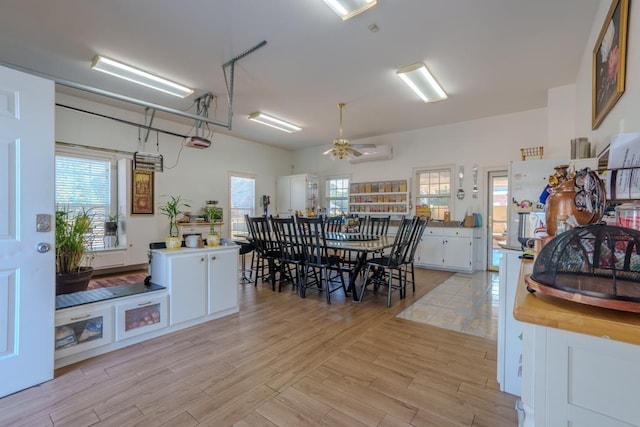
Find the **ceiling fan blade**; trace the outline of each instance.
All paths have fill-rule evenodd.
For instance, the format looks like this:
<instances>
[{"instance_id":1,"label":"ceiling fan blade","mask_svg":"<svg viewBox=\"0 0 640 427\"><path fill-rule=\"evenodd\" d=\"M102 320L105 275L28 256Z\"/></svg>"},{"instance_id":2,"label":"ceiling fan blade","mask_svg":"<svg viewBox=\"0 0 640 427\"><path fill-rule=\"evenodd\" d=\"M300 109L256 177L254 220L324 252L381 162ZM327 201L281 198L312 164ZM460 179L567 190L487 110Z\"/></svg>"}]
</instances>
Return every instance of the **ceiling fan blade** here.
<instances>
[{"instance_id":1,"label":"ceiling fan blade","mask_svg":"<svg viewBox=\"0 0 640 427\"><path fill-rule=\"evenodd\" d=\"M326 155L331 153L334 149L332 148L329 149L323 152L323 155Z\"/></svg>"},{"instance_id":2,"label":"ceiling fan blade","mask_svg":"<svg viewBox=\"0 0 640 427\"><path fill-rule=\"evenodd\" d=\"M364 143L362 144L351 144L351 147L360 148L375 148L376 146L376 144Z\"/></svg>"}]
</instances>

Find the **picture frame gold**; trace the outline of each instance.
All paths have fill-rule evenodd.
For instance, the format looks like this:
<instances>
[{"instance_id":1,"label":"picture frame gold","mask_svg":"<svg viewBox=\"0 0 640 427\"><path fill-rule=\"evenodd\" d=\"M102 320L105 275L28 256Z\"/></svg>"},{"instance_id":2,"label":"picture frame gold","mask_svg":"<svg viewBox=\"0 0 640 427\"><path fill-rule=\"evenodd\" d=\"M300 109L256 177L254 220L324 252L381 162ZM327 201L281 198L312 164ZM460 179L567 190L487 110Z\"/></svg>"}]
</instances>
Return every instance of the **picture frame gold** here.
<instances>
[{"instance_id":1,"label":"picture frame gold","mask_svg":"<svg viewBox=\"0 0 640 427\"><path fill-rule=\"evenodd\" d=\"M131 214L135 215L137 214L154 215L154 171L140 170L132 169L132 193Z\"/></svg>"},{"instance_id":2,"label":"picture frame gold","mask_svg":"<svg viewBox=\"0 0 640 427\"><path fill-rule=\"evenodd\" d=\"M628 24L629 0L613 0L601 30L593 51L592 86L592 130L597 129L625 91L626 65L626 55Z\"/></svg>"}]
</instances>

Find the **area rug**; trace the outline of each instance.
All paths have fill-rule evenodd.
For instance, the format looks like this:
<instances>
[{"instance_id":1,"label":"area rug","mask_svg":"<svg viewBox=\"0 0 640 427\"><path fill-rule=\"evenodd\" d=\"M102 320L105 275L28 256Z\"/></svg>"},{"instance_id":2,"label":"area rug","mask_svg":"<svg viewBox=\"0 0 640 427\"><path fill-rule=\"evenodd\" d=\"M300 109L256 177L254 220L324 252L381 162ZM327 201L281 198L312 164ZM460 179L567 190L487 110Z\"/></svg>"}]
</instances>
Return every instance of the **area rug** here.
<instances>
[{"instance_id":1,"label":"area rug","mask_svg":"<svg viewBox=\"0 0 640 427\"><path fill-rule=\"evenodd\" d=\"M397 317L429 325L495 340L497 336L497 325L499 297L498 292L498 274L482 271L471 274L465 274L457 273L446 280L430 292L398 314Z\"/></svg>"},{"instance_id":2,"label":"area rug","mask_svg":"<svg viewBox=\"0 0 640 427\"><path fill-rule=\"evenodd\" d=\"M88 290L111 287L129 284L133 284L142 283L146 277L148 273L140 273L117 275L113 275L101 277L97 277L91 280L88 286Z\"/></svg>"}]
</instances>

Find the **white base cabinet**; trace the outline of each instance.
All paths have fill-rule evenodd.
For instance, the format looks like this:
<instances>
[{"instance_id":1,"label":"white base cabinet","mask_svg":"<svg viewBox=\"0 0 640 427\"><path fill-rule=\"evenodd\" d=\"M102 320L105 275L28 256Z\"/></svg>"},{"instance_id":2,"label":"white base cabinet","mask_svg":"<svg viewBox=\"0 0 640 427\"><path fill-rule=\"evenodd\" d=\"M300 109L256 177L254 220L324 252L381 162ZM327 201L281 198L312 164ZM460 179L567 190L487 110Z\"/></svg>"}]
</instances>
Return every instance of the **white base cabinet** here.
<instances>
[{"instance_id":1,"label":"white base cabinet","mask_svg":"<svg viewBox=\"0 0 640 427\"><path fill-rule=\"evenodd\" d=\"M167 328L168 323L167 319L168 293L165 289L124 297L57 310L55 316L55 333L56 337L55 352L55 367L57 368L124 347L170 332Z\"/></svg>"},{"instance_id":2,"label":"white base cabinet","mask_svg":"<svg viewBox=\"0 0 640 427\"><path fill-rule=\"evenodd\" d=\"M478 228L450 227L427 227L423 235L417 250L416 255L415 264L421 267L471 273L478 268L478 258L477 254L480 249L479 241L480 239Z\"/></svg>"},{"instance_id":3,"label":"white base cabinet","mask_svg":"<svg viewBox=\"0 0 640 427\"><path fill-rule=\"evenodd\" d=\"M151 251L151 281L156 284L167 287L170 295L170 325L184 324L191 325L227 314L238 312L238 254L239 246L234 245L224 246L174 250L159 249Z\"/></svg>"},{"instance_id":4,"label":"white base cabinet","mask_svg":"<svg viewBox=\"0 0 640 427\"><path fill-rule=\"evenodd\" d=\"M581 426L606 427L640 426L640 414L637 388L640 383L640 346L563 330L525 323L524 329L523 377L522 402L525 414L522 425L530 427Z\"/></svg>"},{"instance_id":5,"label":"white base cabinet","mask_svg":"<svg viewBox=\"0 0 640 427\"><path fill-rule=\"evenodd\" d=\"M151 255L151 282L166 288L160 290L57 310L55 324L55 367L57 368L204 322L238 312L238 245L232 245L198 249L182 248L174 251L154 250Z\"/></svg>"}]
</instances>

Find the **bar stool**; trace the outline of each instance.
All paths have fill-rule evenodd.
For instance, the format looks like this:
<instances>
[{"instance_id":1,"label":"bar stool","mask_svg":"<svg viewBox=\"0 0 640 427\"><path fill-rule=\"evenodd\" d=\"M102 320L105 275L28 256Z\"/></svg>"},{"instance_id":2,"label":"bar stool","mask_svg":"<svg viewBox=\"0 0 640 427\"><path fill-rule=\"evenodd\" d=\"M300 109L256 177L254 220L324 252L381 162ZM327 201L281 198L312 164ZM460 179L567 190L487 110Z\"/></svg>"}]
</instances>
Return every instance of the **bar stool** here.
<instances>
[{"instance_id":1,"label":"bar stool","mask_svg":"<svg viewBox=\"0 0 640 427\"><path fill-rule=\"evenodd\" d=\"M236 241L234 242L240 246L239 253L241 257L241 265L242 275L240 279L242 283L249 283L252 281L251 277L253 270L249 268L249 277L245 274L247 273L246 262L246 255L254 251L255 247L253 243L245 241Z\"/></svg>"}]
</instances>

